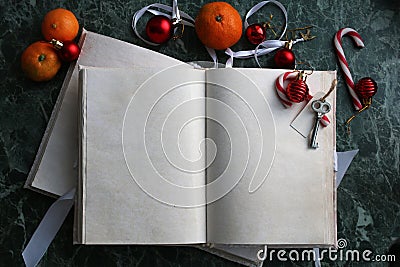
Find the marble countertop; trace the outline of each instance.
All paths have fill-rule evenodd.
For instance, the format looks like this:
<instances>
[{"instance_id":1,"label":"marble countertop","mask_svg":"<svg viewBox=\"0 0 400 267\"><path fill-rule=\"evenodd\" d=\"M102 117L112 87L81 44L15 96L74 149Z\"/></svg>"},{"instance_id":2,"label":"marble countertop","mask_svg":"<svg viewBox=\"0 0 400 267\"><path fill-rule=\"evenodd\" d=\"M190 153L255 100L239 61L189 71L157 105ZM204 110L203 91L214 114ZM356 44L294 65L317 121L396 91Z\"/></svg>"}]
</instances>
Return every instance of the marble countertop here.
<instances>
[{"instance_id":1,"label":"marble countertop","mask_svg":"<svg viewBox=\"0 0 400 267\"><path fill-rule=\"evenodd\" d=\"M312 25L316 40L295 45L294 51L298 60L307 62L319 70L339 70L332 43L333 36L339 28L348 26L357 30L363 37L366 47L360 50L354 47L349 37L344 39L343 44L355 80L368 76L374 77L378 85L378 93L374 96L372 107L353 121L351 135L347 134L343 121L354 112L344 81L342 73L338 71L337 132L337 151L360 149L338 190L338 238L346 239L348 249L370 250L375 254L385 254L395 237L400 237L400 108L399 64L400 44L399 32L400 20L400 2L387 0L359 0L351 1L329 0L281 0L282 4L288 9L289 28ZM132 16L136 10L153 2L149 0L131 1L90 0L84 1L6 1L0 1L0 73L1 77L0 96L0 266L23 266L21 253L48 208L55 200L22 188L31 166L68 67L64 65L54 79L45 83L34 83L25 78L20 69L20 57L23 50L30 44L41 39L40 24L45 13L60 6L69 9L78 17L81 27L142 46L148 47L134 35L130 27ZM193 248L145 246L72 246L73 216L71 212L39 266L239 266L233 263ZM149 48L184 61L209 60L209 56L192 29L185 31L183 42L171 42L156 48ZM180 1L180 9L194 16L202 5L209 1ZM258 1L248 1L228 0L243 16ZM272 11L267 7L252 18L252 22L264 21ZM310 266L310 262L274 262L274 266ZM235 66L256 67L255 59L235 60ZM261 61L263 66L272 67L272 56L264 56ZM243 38L233 49L251 48ZM345 266L345 261L325 262L326 266ZM225 56L220 52L219 59L226 60ZM282 23L277 16L275 24ZM380 262L368 265L382 266ZM170 4L169 0L160 2Z\"/></svg>"}]
</instances>

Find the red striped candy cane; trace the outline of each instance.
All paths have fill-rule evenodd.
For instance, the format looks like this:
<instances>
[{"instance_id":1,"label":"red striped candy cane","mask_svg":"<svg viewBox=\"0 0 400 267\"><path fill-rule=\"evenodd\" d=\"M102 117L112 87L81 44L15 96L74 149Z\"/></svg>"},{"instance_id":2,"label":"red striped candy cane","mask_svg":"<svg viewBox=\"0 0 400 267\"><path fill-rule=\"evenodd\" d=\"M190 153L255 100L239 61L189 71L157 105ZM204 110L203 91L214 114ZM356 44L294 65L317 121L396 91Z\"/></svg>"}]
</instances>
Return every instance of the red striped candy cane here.
<instances>
[{"instance_id":1,"label":"red striped candy cane","mask_svg":"<svg viewBox=\"0 0 400 267\"><path fill-rule=\"evenodd\" d=\"M334 44L341 68L344 74L346 83L350 93L355 109L358 110L362 108L363 106L359 98L356 93L354 84L347 60L346 60L344 52L342 46L342 36L349 35L353 40L357 46L357 47L361 48L365 47L361 37L358 32L351 28L341 28L336 34L334 38Z\"/></svg>"},{"instance_id":2,"label":"red striped candy cane","mask_svg":"<svg viewBox=\"0 0 400 267\"><path fill-rule=\"evenodd\" d=\"M284 86L284 82L288 80L293 80L297 78L299 72L295 72L291 71L292 72L286 72L278 76L278 77L275 82L275 86L278 97L285 108L289 108L294 104L287 98L286 93L286 89ZM325 127L329 125L330 121L328 117L325 114L320 121L321 125ZM306 99L306 101L309 101L312 97L310 94Z\"/></svg>"},{"instance_id":3,"label":"red striped candy cane","mask_svg":"<svg viewBox=\"0 0 400 267\"><path fill-rule=\"evenodd\" d=\"M326 116L328 115L324 115L320 121L320 124L324 127L328 126L330 123L330 121L328 117Z\"/></svg>"}]
</instances>

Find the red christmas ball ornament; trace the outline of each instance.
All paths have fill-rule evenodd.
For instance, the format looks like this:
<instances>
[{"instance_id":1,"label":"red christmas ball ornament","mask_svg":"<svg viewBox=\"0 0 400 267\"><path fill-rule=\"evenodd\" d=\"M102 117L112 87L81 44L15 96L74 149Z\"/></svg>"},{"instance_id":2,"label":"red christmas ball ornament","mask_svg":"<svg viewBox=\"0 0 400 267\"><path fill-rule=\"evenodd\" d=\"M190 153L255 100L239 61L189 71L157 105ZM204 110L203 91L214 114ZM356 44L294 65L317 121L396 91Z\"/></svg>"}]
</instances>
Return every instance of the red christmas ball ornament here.
<instances>
[{"instance_id":1,"label":"red christmas ball ornament","mask_svg":"<svg viewBox=\"0 0 400 267\"><path fill-rule=\"evenodd\" d=\"M149 20L146 25L146 33L150 41L159 44L167 42L171 37L172 36L172 32L173 26L172 22L168 17L161 15L156 15Z\"/></svg>"},{"instance_id":2,"label":"red christmas ball ornament","mask_svg":"<svg viewBox=\"0 0 400 267\"><path fill-rule=\"evenodd\" d=\"M288 99L292 102L297 103L299 103L303 101L308 98L309 94L309 89L307 84L306 83L306 74L302 71L300 71L299 74L295 80L289 83L286 89L286 95Z\"/></svg>"},{"instance_id":3,"label":"red christmas ball ornament","mask_svg":"<svg viewBox=\"0 0 400 267\"><path fill-rule=\"evenodd\" d=\"M362 112L369 108L372 104L372 98L376 93L378 88L377 84L372 78L368 77L364 77L357 82L355 86L355 91L362 103L363 107L359 109L357 113L353 115L348 119L346 120L346 124L349 125L352 120L358 115ZM350 132L350 129L348 125L348 132Z\"/></svg>"},{"instance_id":4,"label":"red christmas ball ornament","mask_svg":"<svg viewBox=\"0 0 400 267\"><path fill-rule=\"evenodd\" d=\"M260 24L252 24L246 28L245 35L249 42L255 45L257 45L264 41L266 38L266 30L264 26Z\"/></svg>"},{"instance_id":5,"label":"red christmas ball ornament","mask_svg":"<svg viewBox=\"0 0 400 267\"><path fill-rule=\"evenodd\" d=\"M361 79L360 79L355 86L355 90L357 94L362 100L364 99L368 99L375 95L377 91L377 85L375 81L371 78L369 77L365 77Z\"/></svg>"},{"instance_id":6,"label":"red christmas ball ornament","mask_svg":"<svg viewBox=\"0 0 400 267\"><path fill-rule=\"evenodd\" d=\"M275 65L277 68L290 69L294 69L295 65L295 56L291 48L292 46L292 41L290 41L286 43L285 47L277 51L277 52L274 56L274 61Z\"/></svg>"},{"instance_id":7,"label":"red christmas ball ornament","mask_svg":"<svg viewBox=\"0 0 400 267\"><path fill-rule=\"evenodd\" d=\"M53 39L49 42L54 46L54 48L58 50L58 54L62 61L67 62L71 62L77 59L79 56L81 50L79 46L75 43L71 41L67 41L63 42Z\"/></svg>"},{"instance_id":8,"label":"red christmas ball ornament","mask_svg":"<svg viewBox=\"0 0 400 267\"><path fill-rule=\"evenodd\" d=\"M76 43L72 42L64 42L62 47L59 51L59 55L62 60L66 62L70 62L76 60L79 56L80 52L80 48L79 47Z\"/></svg>"}]
</instances>

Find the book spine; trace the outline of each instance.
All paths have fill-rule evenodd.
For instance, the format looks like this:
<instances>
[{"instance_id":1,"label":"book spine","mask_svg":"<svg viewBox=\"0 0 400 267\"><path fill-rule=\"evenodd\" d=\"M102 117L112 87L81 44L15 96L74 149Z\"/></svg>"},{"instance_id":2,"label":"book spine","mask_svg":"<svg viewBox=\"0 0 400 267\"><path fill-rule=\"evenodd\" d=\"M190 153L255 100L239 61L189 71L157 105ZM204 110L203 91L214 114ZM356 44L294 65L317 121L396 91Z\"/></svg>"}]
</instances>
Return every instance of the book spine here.
<instances>
[{"instance_id":1,"label":"book spine","mask_svg":"<svg viewBox=\"0 0 400 267\"><path fill-rule=\"evenodd\" d=\"M83 219L84 211L85 194L83 191L83 186L82 186L85 181L86 167L85 161L86 157L86 79L87 73L85 68L81 68L79 72L79 95L78 99L79 103L78 122L78 137L79 142L78 149L79 156L78 161L78 178L76 198L75 213L75 220L74 243L81 244L85 244L85 223Z\"/></svg>"}]
</instances>

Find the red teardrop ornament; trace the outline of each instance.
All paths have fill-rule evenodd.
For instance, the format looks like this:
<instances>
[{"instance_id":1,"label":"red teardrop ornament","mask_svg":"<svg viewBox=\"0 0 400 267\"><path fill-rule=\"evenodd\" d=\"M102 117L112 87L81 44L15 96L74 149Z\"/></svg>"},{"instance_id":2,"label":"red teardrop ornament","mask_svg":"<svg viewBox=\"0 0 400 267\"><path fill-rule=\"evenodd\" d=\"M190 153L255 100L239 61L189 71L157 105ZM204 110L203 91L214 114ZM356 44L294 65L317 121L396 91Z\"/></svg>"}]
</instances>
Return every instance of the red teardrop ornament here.
<instances>
[{"instance_id":1,"label":"red teardrop ornament","mask_svg":"<svg viewBox=\"0 0 400 267\"><path fill-rule=\"evenodd\" d=\"M264 27L260 24L252 24L246 28L245 35L249 42L255 45L257 45L264 41L266 38L266 32L265 27Z\"/></svg>"},{"instance_id":2,"label":"red teardrop ornament","mask_svg":"<svg viewBox=\"0 0 400 267\"><path fill-rule=\"evenodd\" d=\"M377 90L377 85L375 81L371 78L369 77L365 77L361 79L360 79L355 86L355 90L360 99L366 99L370 98L376 94Z\"/></svg>"},{"instance_id":3,"label":"red teardrop ornament","mask_svg":"<svg viewBox=\"0 0 400 267\"><path fill-rule=\"evenodd\" d=\"M277 51L278 52L274 55L274 59L275 65L277 68L290 69L294 69L295 65L295 56L292 50L288 48L285 47Z\"/></svg>"},{"instance_id":4,"label":"red teardrop ornament","mask_svg":"<svg viewBox=\"0 0 400 267\"><path fill-rule=\"evenodd\" d=\"M297 78L297 79L289 83L286 89L286 95L288 99L292 102L297 103L304 101L307 97L309 93L309 89L308 86L304 80L300 78Z\"/></svg>"},{"instance_id":5,"label":"red teardrop ornament","mask_svg":"<svg viewBox=\"0 0 400 267\"><path fill-rule=\"evenodd\" d=\"M146 33L150 41L159 44L167 42L171 37L172 35L172 31L173 27L172 22L168 17L161 15L157 15L155 16L154 16L147 22L146 27Z\"/></svg>"}]
</instances>

